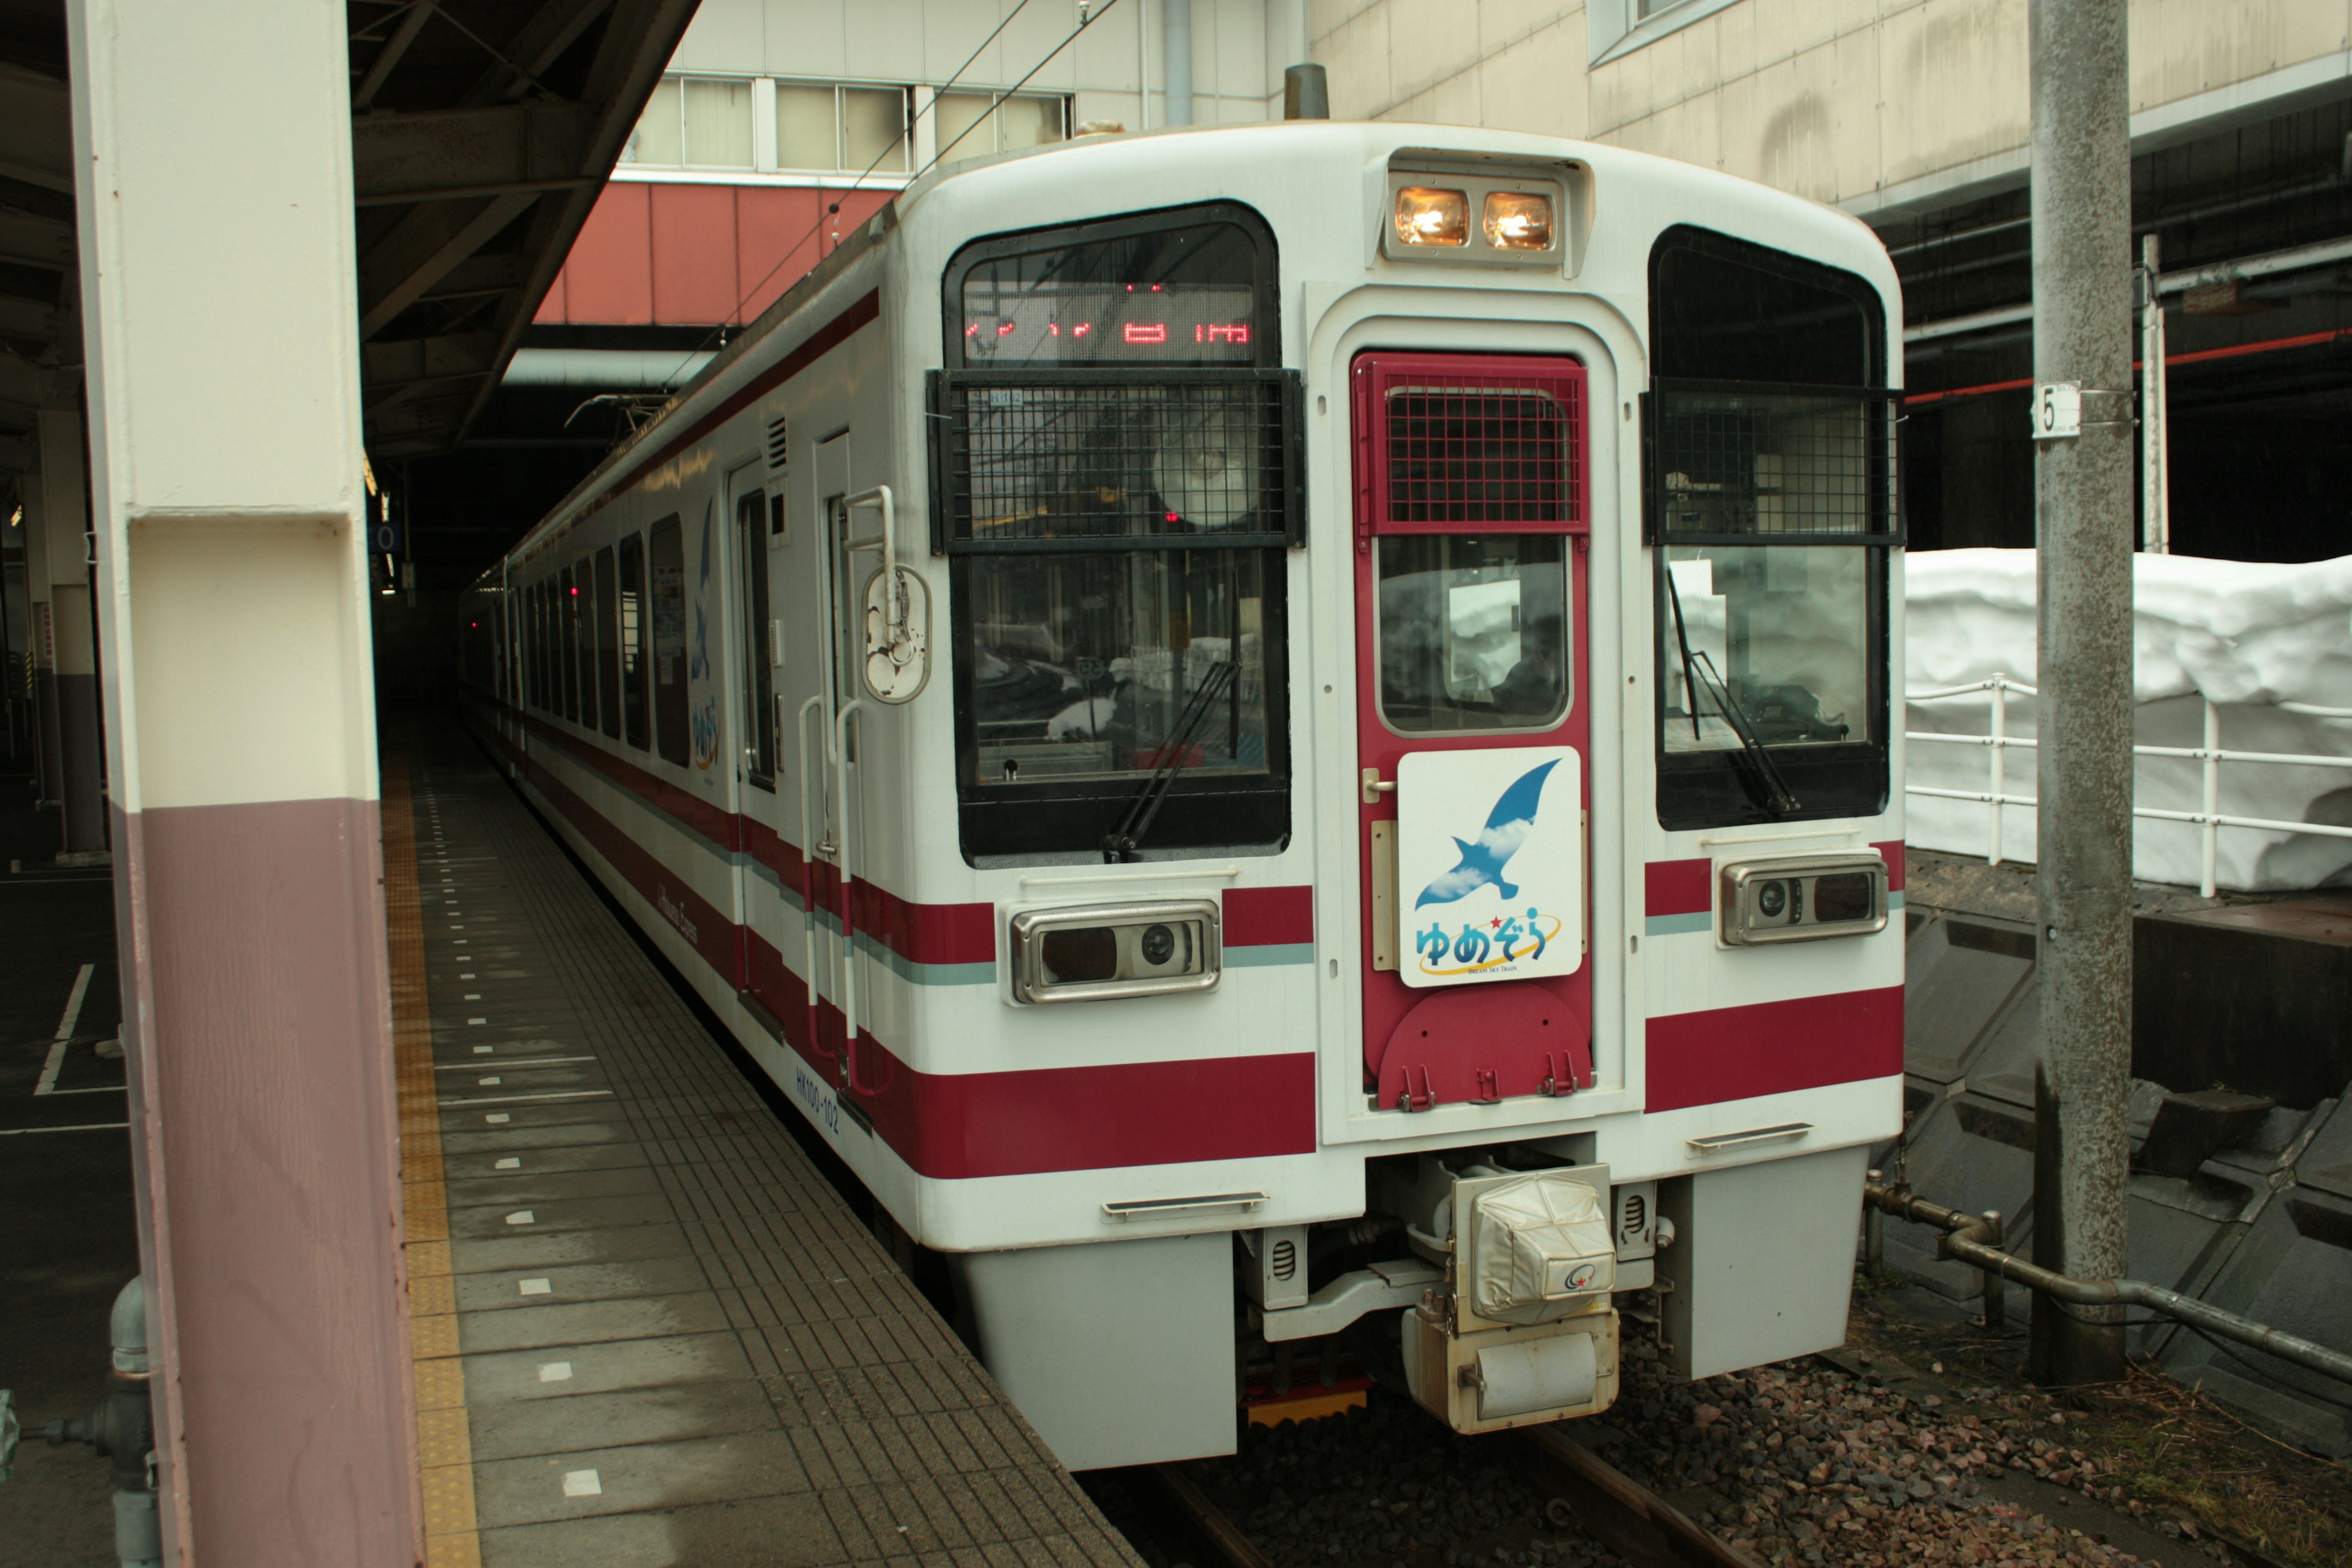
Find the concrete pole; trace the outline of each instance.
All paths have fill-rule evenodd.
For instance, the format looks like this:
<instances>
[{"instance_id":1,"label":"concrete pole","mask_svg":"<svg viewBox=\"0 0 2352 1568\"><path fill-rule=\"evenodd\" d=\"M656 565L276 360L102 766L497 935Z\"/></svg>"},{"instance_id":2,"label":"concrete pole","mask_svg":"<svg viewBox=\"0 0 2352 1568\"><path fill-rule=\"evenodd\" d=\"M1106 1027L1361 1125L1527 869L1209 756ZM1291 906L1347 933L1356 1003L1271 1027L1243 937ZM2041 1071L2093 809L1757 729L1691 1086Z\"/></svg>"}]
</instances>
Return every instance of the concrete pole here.
<instances>
[{"instance_id":1,"label":"concrete pole","mask_svg":"<svg viewBox=\"0 0 2352 1568\"><path fill-rule=\"evenodd\" d=\"M2078 1279L2113 1279L2126 1273L2127 1098L2131 1033L2134 468L2126 0L2038 0L2031 11L2032 134L2032 214L2037 434L2040 1006L2033 1260ZM2068 1384L2121 1376L2123 1331L2063 1313L2047 1296L2034 1298L2031 1372L2038 1380ZM2045 386L2072 383L2080 387L2080 434L2065 436L2063 415L2044 421Z\"/></svg>"},{"instance_id":2,"label":"concrete pole","mask_svg":"<svg viewBox=\"0 0 2352 1568\"><path fill-rule=\"evenodd\" d=\"M340 0L68 0L68 18L105 728L116 812L114 868L132 1148L149 1316L165 1560L183 1568L410 1568L425 1560L406 1317L369 638L347 21Z\"/></svg>"},{"instance_id":3,"label":"concrete pole","mask_svg":"<svg viewBox=\"0 0 2352 1568\"><path fill-rule=\"evenodd\" d=\"M1192 0L1163 0L1163 46L1165 83L1164 119L1167 127L1190 126L1193 121Z\"/></svg>"},{"instance_id":4,"label":"concrete pole","mask_svg":"<svg viewBox=\"0 0 2352 1568\"><path fill-rule=\"evenodd\" d=\"M62 831L58 864L103 865L107 857L105 779L94 616L90 592L83 419L77 407L52 405L37 411L43 520L49 574ZM51 404L75 400L77 382L51 389Z\"/></svg>"}]
</instances>

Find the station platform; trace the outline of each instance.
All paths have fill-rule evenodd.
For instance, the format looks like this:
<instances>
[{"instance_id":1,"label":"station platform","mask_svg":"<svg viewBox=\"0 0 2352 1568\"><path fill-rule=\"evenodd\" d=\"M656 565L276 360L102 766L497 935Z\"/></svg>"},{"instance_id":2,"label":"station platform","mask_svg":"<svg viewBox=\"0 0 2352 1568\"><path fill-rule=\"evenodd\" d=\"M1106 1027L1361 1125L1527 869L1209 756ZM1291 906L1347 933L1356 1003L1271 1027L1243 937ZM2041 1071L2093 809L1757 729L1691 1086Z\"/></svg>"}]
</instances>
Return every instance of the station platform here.
<instances>
[{"instance_id":1,"label":"station platform","mask_svg":"<svg viewBox=\"0 0 2352 1568\"><path fill-rule=\"evenodd\" d=\"M566 852L454 724L415 728L383 760L383 829L417 1406L431 1568L769 1564L780 1568L890 1561L948 1564L1140 1563L812 1161Z\"/></svg>"}]
</instances>

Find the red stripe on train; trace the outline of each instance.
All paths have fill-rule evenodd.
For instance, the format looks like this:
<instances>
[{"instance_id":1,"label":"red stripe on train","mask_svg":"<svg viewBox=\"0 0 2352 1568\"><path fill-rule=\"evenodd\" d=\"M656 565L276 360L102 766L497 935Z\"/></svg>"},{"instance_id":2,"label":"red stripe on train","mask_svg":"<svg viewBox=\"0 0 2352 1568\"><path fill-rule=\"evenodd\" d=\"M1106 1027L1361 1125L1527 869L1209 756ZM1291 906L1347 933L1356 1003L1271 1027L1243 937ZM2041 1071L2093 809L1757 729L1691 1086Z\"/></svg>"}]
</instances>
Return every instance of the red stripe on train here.
<instances>
[{"instance_id":1,"label":"red stripe on train","mask_svg":"<svg viewBox=\"0 0 2352 1568\"><path fill-rule=\"evenodd\" d=\"M927 1178L958 1179L1312 1152L1316 1147L1313 1052L970 1074L919 1073L861 1028L854 1088L842 1092L909 1166ZM546 769L520 756L530 782L730 984L741 984L736 950L742 930L689 888L673 882L659 861ZM762 994L783 1000L783 1041L830 1085L835 1081L845 1019L835 1005L822 1002L812 1018L805 984L756 931L748 944ZM1309 889L1229 889L1228 921L1238 895L1244 926L1272 933L1256 940L1300 941L1298 922Z\"/></svg>"},{"instance_id":2,"label":"red stripe on train","mask_svg":"<svg viewBox=\"0 0 2352 1568\"><path fill-rule=\"evenodd\" d=\"M1708 912L1712 908L1712 859L1699 858L1646 864L1644 869L1645 917ZM1878 842L1869 846L1880 853L1887 864L1890 891L1901 891L1905 889L1906 848L1903 840Z\"/></svg>"},{"instance_id":3,"label":"red stripe on train","mask_svg":"<svg viewBox=\"0 0 2352 1568\"><path fill-rule=\"evenodd\" d=\"M1903 986L1652 1017L1647 1023L1645 1110L1656 1112L1898 1075L1904 1071Z\"/></svg>"}]
</instances>

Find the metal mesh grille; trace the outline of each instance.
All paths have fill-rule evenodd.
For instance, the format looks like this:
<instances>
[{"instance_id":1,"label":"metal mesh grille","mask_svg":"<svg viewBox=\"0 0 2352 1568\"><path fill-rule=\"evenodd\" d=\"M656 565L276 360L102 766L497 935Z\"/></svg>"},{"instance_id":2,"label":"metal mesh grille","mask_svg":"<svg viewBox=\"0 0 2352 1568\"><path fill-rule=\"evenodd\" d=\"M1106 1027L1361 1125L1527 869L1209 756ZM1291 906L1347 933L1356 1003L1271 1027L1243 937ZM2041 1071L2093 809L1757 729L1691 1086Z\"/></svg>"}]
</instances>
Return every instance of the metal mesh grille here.
<instances>
[{"instance_id":1,"label":"metal mesh grille","mask_svg":"<svg viewBox=\"0 0 2352 1568\"><path fill-rule=\"evenodd\" d=\"M1181 384L953 384L950 401L952 537L975 542L1058 538L1280 531L1285 528L1282 394L1278 381L1255 380Z\"/></svg>"},{"instance_id":2,"label":"metal mesh grille","mask_svg":"<svg viewBox=\"0 0 2352 1568\"><path fill-rule=\"evenodd\" d=\"M1548 389L1485 384L1453 378L1430 378L1413 384L1390 387L1385 394L1387 517L1392 522L1507 523L1569 522L1576 521L1578 486L1575 402Z\"/></svg>"},{"instance_id":3,"label":"metal mesh grille","mask_svg":"<svg viewBox=\"0 0 2352 1568\"><path fill-rule=\"evenodd\" d=\"M1653 501L1663 536L1824 534L1864 536L1890 531L1895 521L1894 395L1866 392L1690 390L1662 387L1653 394Z\"/></svg>"}]
</instances>

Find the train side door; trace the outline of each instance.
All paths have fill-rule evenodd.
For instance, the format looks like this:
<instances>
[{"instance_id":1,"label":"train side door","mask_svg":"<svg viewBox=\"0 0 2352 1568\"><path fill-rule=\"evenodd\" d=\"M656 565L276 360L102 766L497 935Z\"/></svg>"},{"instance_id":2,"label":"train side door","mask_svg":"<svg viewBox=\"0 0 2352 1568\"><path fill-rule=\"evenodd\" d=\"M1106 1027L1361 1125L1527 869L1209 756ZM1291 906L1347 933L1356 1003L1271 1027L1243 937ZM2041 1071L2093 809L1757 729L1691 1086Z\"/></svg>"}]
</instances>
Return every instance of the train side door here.
<instances>
[{"instance_id":1,"label":"train side door","mask_svg":"<svg viewBox=\"0 0 2352 1568\"><path fill-rule=\"evenodd\" d=\"M734 858L739 909L739 986L772 1016L780 1017L784 1007L776 957L787 944L779 896L769 889L758 864L771 858L779 826L780 738L776 710L776 655L781 647L781 626L772 605L770 508L762 462L737 468L727 476L732 575L729 597L736 607L733 733L737 742L736 766L744 848L751 852Z\"/></svg>"},{"instance_id":2,"label":"train side door","mask_svg":"<svg viewBox=\"0 0 2352 1568\"><path fill-rule=\"evenodd\" d=\"M842 678L840 579L845 567L841 549L847 515L844 500L849 490L850 435L845 430L817 444L812 466L814 488L813 638L814 691L803 709L795 742L805 763L800 783L809 837L803 846L810 1037L818 1054L827 1060L837 1086L847 1087L850 1072L845 1040L843 1003L850 948L842 882L844 843L840 783L848 763L837 755L840 710L853 694Z\"/></svg>"},{"instance_id":3,"label":"train side door","mask_svg":"<svg viewBox=\"0 0 2352 1568\"><path fill-rule=\"evenodd\" d=\"M1353 363L1359 754L1354 787L1363 865L1363 1080L1382 1107L1400 1110L1571 1091L1591 1085L1591 973L1586 960L1590 710L1585 395L1583 367L1566 358L1368 353Z\"/></svg>"}]
</instances>

